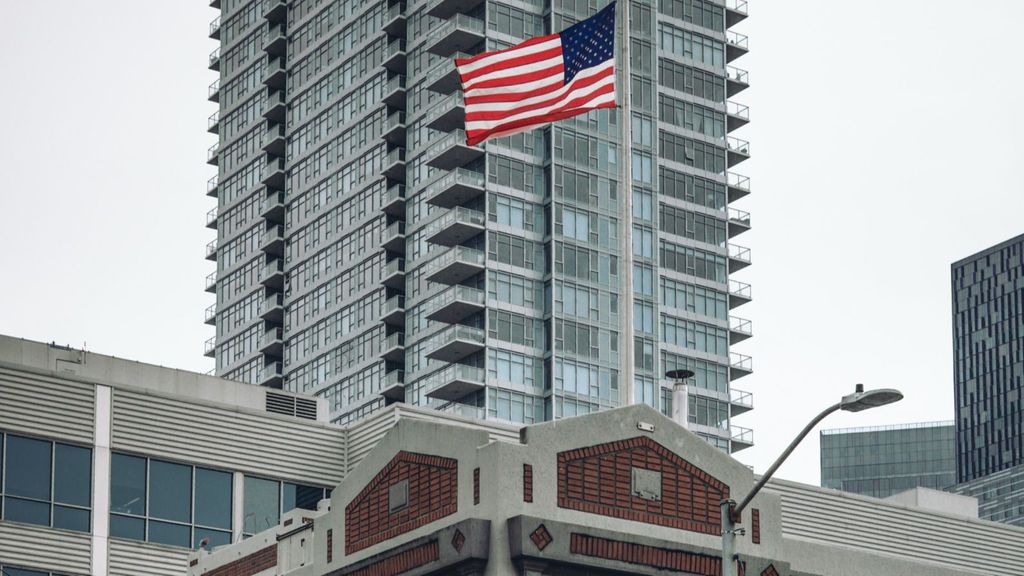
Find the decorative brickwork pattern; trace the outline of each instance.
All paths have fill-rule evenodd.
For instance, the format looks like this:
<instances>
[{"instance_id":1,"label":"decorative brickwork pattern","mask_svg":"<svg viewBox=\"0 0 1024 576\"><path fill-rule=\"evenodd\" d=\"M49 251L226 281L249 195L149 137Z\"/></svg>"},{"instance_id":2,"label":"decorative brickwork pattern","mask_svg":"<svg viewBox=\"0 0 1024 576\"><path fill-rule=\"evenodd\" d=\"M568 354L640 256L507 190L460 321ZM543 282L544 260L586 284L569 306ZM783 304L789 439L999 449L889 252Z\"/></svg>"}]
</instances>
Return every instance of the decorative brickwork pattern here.
<instances>
[{"instance_id":1,"label":"decorative brickwork pattern","mask_svg":"<svg viewBox=\"0 0 1024 576\"><path fill-rule=\"evenodd\" d=\"M457 552L461 552L464 545L466 539L463 533L458 529L456 529L451 542L452 546Z\"/></svg>"},{"instance_id":2,"label":"decorative brickwork pattern","mask_svg":"<svg viewBox=\"0 0 1024 576\"><path fill-rule=\"evenodd\" d=\"M433 540L424 544L386 558L351 572L346 576L393 576L433 562L439 559L439 544L437 540Z\"/></svg>"},{"instance_id":3,"label":"decorative brickwork pattern","mask_svg":"<svg viewBox=\"0 0 1024 576\"><path fill-rule=\"evenodd\" d=\"M637 437L631 439L558 453L558 507L714 535L721 534L720 502L729 496L728 486L690 463L648 437ZM661 473L662 490L661 501L652 501L632 494L632 470L633 466Z\"/></svg>"},{"instance_id":4,"label":"decorative brickwork pattern","mask_svg":"<svg viewBox=\"0 0 1024 576\"><path fill-rule=\"evenodd\" d=\"M523 464L523 498L524 502L531 503L533 502L533 480L532 465L528 464Z\"/></svg>"},{"instance_id":5,"label":"decorative brickwork pattern","mask_svg":"<svg viewBox=\"0 0 1024 576\"><path fill-rule=\"evenodd\" d=\"M328 529L326 535L326 553L327 563L331 563L333 560L333 529Z\"/></svg>"},{"instance_id":6,"label":"decorative brickwork pattern","mask_svg":"<svg viewBox=\"0 0 1024 576\"><path fill-rule=\"evenodd\" d=\"M754 508L751 513L751 541L755 544L760 544L761 540L760 535L760 514L759 509Z\"/></svg>"},{"instance_id":7,"label":"decorative brickwork pattern","mask_svg":"<svg viewBox=\"0 0 1024 576\"><path fill-rule=\"evenodd\" d=\"M206 573L205 576L250 576L271 568L277 565L277 544L268 547L217 568Z\"/></svg>"},{"instance_id":8,"label":"decorative brickwork pattern","mask_svg":"<svg viewBox=\"0 0 1024 576\"><path fill-rule=\"evenodd\" d=\"M345 551L349 554L415 529L456 512L458 503L457 490L457 463L455 459L419 454L402 451L397 454L364 488L345 508ZM409 481L408 505L394 512L389 512L389 487L401 481Z\"/></svg>"},{"instance_id":9,"label":"decorative brickwork pattern","mask_svg":"<svg viewBox=\"0 0 1024 576\"><path fill-rule=\"evenodd\" d=\"M774 565L770 565L761 572L761 576L780 576Z\"/></svg>"},{"instance_id":10,"label":"decorative brickwork pattern","mask_svg":"<svg viewBox=\"0 0 1024 576\"><path fill-rule=\"evenodd\" d=\"M480 501L480 468L475 468L473 472L473 504L478 505Z\"/></svg>"},{"instance_id":11,"label":"decorative brickwork pattern","mask_svg":"<svg viewBox=\"0 0 1024 576\"><path fill-rule=\"evenodd\" d=\"M554 541L549 532L543 524L542 524L530 534L530 538L537 548L542 551L549 544Z\"/></svg>"},{"instance_id":12,"label":"decorative brickwork pattern","mask_svg":"<svg viewBox=\"0 0 1024 576\"><path fill-rule=\"evenodd\" d=\"M572 532L570 539L570 552L574 554L652 567L657 569L674 571L705 576L721 576L721 559L717 557L666 549L585 535Z\"/></svg>"}]
</instances>

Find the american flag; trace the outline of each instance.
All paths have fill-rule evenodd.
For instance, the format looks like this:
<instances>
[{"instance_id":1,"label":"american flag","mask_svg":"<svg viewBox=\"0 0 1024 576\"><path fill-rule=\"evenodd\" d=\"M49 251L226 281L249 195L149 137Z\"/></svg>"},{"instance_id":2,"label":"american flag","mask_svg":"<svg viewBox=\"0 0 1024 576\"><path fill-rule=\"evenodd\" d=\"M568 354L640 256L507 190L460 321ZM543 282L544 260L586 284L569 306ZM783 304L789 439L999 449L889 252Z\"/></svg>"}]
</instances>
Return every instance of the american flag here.
<instances>
[{"instance_id":1,"label":"american flag","mask_svg":"<svg viewBox=\"0 0 1024 576\"><path fill-rule=\"evenodd\" d=\"M491 138L523 132L554 121L584 113L594 109L615 107L615 68L614 63L615 1L595 15L556 34L533 38L507 49L485 53L455 61L464 92L466 144L474 145Z\"/></svg>"}]
</instances>

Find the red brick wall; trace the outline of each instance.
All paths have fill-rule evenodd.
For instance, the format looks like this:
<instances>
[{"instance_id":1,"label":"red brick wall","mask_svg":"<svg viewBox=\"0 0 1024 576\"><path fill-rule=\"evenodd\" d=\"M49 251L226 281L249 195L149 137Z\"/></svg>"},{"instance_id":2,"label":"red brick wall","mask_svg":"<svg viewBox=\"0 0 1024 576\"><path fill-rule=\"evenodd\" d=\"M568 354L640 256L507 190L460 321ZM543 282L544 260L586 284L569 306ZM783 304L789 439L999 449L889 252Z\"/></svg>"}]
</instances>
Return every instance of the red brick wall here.
<instances>
[{"instance_id":1,"label":"red brick wall","mask_svg":"<svg viewBox=\"0 0 1024 576\"><path fill-rule=\"evenodd\" d=\"M754 508L751 512L751 523L752 543L756 544L760 544L761 539L760 536L760 514L759 509Z\"/></svg>"},{"instance_id":2,"label":"red brick wall","mask_svg":"<svg viewBox=\"0 0 1024 576\"><path fill-rule=\"evenodd\" d=\"M727 486L648 437L637 437L631 439L558 453L558 503L559 507L692 531L718 535L721 527L720 502L730 494ZM661 472L662 492L660 501L647 500L631 494L633 467Z\"/></svg>"},{"instance_id":3,"label":"red brick wall","mask_svg":"<svg viewBox=\"0 0 1024 576\"><path fill-rule=\"evenodd\" d=\"M362 490L345 508L345 551L349 554L415 529L456 512L458 503L457 484L457 463L455 459L412 453L403 451L398 453ZM409 480L408 505L394 512L389 512L389 487L404 480Z\"/></svg>"},{"instance_id":4,"label":"red brick wall","mask_svg":"<svg viewBox=\"0 0 1024 576\"><path fill-rule=\"evenodd\" d=\"M331 563L333 560L333 529L328 529L326 535L326 555L327 563Z\"/></svg>"},{"instance_id":5,"label":"red brick wall","mask_svg":"<svg viewBox=\"0 0 1024 576\"><path fill-rule=\"evenodd\" d=\"M213 570L207 572L205 576L250 576L273 567L277 565L277 545L275 544L259 551L231 562Z\"/></svg>"},{"instance_id":6,"label":"red brick wall","mask_svg":"<svg viewBox=\"0 0 1024 576\"><path fill-rule=\"evenodd\" d=\"M478 505L480 501L480 468L474 468L473 473L473 504Z\"/></svg>"},{"instance_id":7,"label":"red brick wall","mask_svg":"<svg viewBox=\"0 0 1024 576\"><path fill-rule=\"evenodd\" d=\"M533 502L533 482L532 465L528 464L523 464L523 501L529 503Z\"/></svg>"},{"instance_id":8,"label":"red brick wall","mask_svg":"<svg viewBox=\"0 0 1024 576\"><path fill-rule=\"evenodd\" d=\"M773 565L769 565L768 567L761 572L761 576L779 576L779 574Z\"/></svg>"},{"instance_id":9,"label":"red brick wall","mask_svg":"<svg viewBox=\"0 0 1024 576\"><path fill-rule=\"evenodd\" d=\"M705 576L719 576L721 572L721 558L713 556L691 553L608 539L575 533L570 535L570 553L579 555L653 567L662 570L667 570Z\"/></svg>"},{"instance_id":10,"label":"red brick wall","mask_svg":"<svg viewBox=\"0 0 1024 576\"><path fill-rule=\"evenodd\" d=\"M435 561L439 558L439 547L437 539L389 557L354 571L348 576L392 576Z\"/></svg>"}]
</instances>

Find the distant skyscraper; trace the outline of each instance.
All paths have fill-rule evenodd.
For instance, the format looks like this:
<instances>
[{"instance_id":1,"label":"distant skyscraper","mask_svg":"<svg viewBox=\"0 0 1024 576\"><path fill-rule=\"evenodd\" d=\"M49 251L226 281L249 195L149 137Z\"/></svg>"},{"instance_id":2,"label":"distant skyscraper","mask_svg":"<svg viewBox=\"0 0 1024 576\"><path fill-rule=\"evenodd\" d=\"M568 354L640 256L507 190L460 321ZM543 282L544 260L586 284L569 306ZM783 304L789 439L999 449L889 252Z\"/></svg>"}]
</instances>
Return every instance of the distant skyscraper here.
<instances>
[{"instance_id":1,"label":"distant skyscraper","mask_svg":"<svg viewBox=\"0 0 1024 576\"><path fill-rule=\"evenodd\" d=\"M820 436L821 482L822 487L882 498L917 487L945 489L956 483L954 427L952 422L927 423L874 427L824 430Z\"/></svg>"},{"instance_id":2,"label":"distant skyscraper","mask_svg":"<svg viewBox=\"0 0 1024 576\"><path fill-rule=\"evenodd\" d=\"M733 390L730 382L752 372L750 357L730 353L731 346L751 336L749 321L729 316L732 309L751 300L750 287L730 277L750 263L750 252L730 240L750 228L749 215L729 205L750 193L749 180L730 171L749 156L749 145L729 134L749 122L747 108L728 99L747 88L747 73L729 64L747 52L747 38L728 29L746 17L746 1L669 0L631 5L630 77L617 83L633 92L629 119L619 108L597 111L530 132L467 147L463 126L464 107L452 58L510 46L524 39L561 30L597 12L606 2L463 0L359 1L212 0L221 11L210 32L221 44L209 63L221 75L209 94L220 106L209 126L219 137L208 158L219 170L208 191L218 202L207 223L218 231L206 254L218 266L206 286L218 296L206 319L218 329L205 348L223 377L327 397L335 421L348 422L395 400L483 418L530 423L643 401L670 414L671 384L661 377L666 369L682 367L696 371L689 406L692 429L726 451L751 446L751 431L732 426L730 417L750 409L750 395ZM630 155L622 139L624 121L631 128Z\"/></svg>"},{"instance_id":3,"label":"distant skyscraper","mask_svg":"<svg viewBox=\"0 0 1024 576\"><path fill-rule=\"evenodd\" d=\"M951 268L957 443L958 492L979 497L981 517L1024 525L1024 234L953 263Z\"/></svg>"}]
</instances>

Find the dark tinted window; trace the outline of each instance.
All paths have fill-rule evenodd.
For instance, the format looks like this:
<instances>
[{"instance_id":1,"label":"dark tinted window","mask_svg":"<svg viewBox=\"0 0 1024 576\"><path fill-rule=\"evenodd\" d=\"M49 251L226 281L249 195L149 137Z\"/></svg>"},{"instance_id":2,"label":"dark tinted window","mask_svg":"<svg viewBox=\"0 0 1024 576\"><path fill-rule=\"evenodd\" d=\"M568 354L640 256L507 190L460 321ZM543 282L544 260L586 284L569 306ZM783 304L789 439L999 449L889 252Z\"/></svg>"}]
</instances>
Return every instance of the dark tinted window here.
<instances>
[{"instance_id":1,"label":"dark tinted window","mask_svg":"<svg viewBox=\"0 0 1024 576\"><path fill-rule=\"evenodd\" d=\"M91 449L61 444L56 444L54 459L54 502L86 507L90 506L91 494Z\"/></svg>"},{"instance_id":2,"label":"dark tinted window","mask_svg":"<svg viewBox=\"0 0 1024 576\"><path fill-rule=\"evenodd\" d=\"M232 475L226 472L197 468L195 472L195 524L202 526L231 530L232 484Z\"/></svg>"},{"instance_id":3,"label":"dark tinted window","mask_svg":"<svg viewBox=\"0 0 1024 576\"><path fill-rule=\"evenodd\" d=\"M188 466L155 460L150 460L149 495L149 517L184 522L191 522L192 467Z\"/></svg>"},{"instance_id":4,"label":"dark tinted window","mask_svg":"<svg viewBox=\"0 0 1024 576\"><path fill-rule=\"evenodd\" d=\"M5 493L9 496L17 496L41 500L49 500L51 485L51 457L52 443L39 440L8 435L7 440L7 460L19 463L15 466L9 466L5 475Z\"/></svg>"},{"instance_id":5,"label":"dark tinted window","mask_svg":"<svg viewBox=\"0 0 1024 576\"><path fill-rule=\"evenodd\" d=\"M132 514L141 516L145 514L146 492L146 460L142 458L113 453L112 458L111 485L111 512Z\"/></svg>"}]
</instances>

